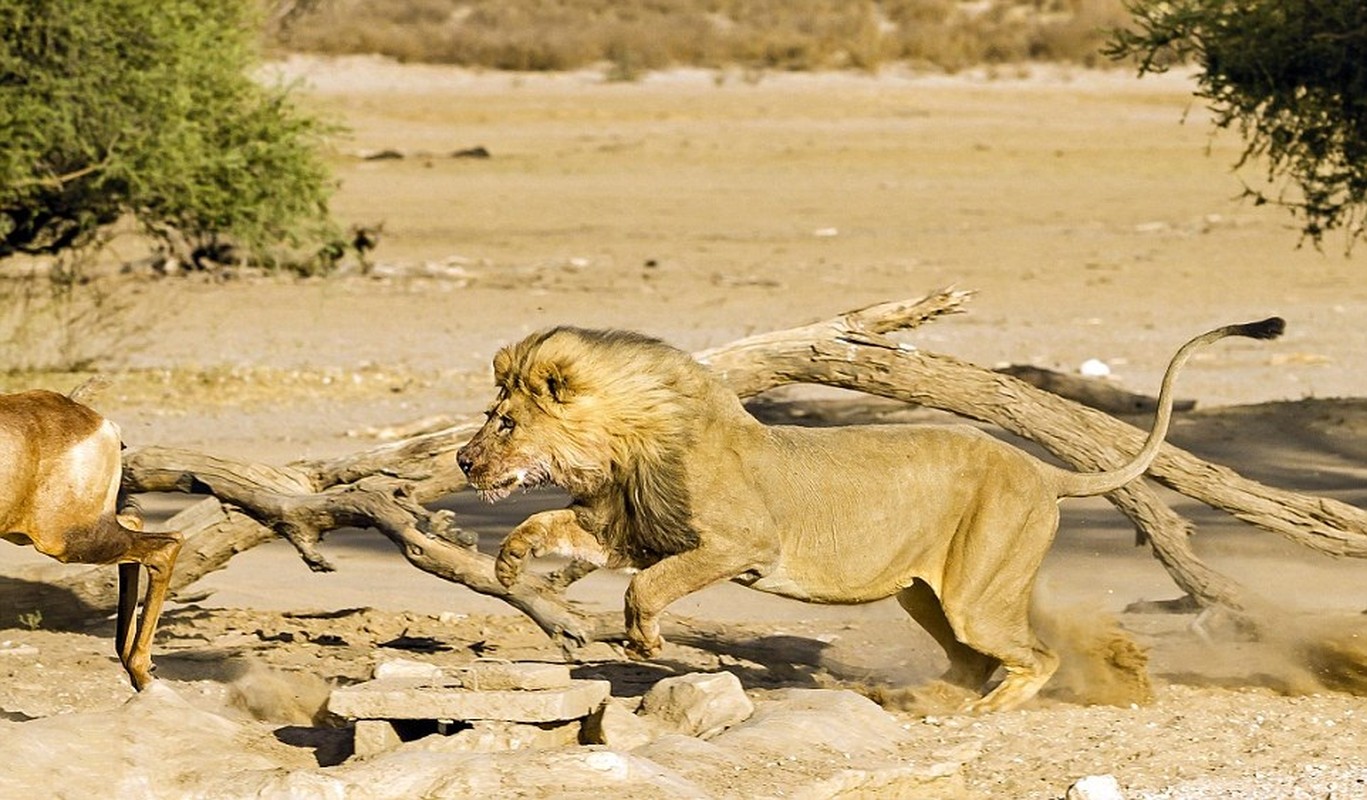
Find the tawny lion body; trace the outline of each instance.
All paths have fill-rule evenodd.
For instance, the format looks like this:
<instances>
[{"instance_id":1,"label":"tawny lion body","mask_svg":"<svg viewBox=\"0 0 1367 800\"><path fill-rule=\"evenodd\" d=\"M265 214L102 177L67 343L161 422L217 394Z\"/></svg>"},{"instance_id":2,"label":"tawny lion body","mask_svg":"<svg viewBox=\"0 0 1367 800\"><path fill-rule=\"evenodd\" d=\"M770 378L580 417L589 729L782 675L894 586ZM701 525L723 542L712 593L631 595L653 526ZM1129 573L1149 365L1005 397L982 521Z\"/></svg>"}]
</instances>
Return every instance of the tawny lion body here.
<instances>
[{"instance_id":1,"label":"tawny lion body","mask_svg":"<svg viewBox=\"0 0 1367 800\"><path fill-rule=\"evenodd\" d=\"M115 425L87 406L59 394L42 390L0 395L0 538L22 545L32 544L38 551L63 563L119 564L119 601L116 632L118 656L136 690L143 690L152 681L151 644L182 538L178 532L144 532L136 514L121 518L117 507L122 473L120 436ZM135 621L140 565L148 568L149 582L141 617Z\"/></svg>"},{"instance_id":2,"label":"tawny lion body","mask_svg":"<svg viewBox=\"0 0 1367 800\"><path fill-rule=\"evenodd\" d=\"M1281 333L1282 321L1275 319L1213 330L1188 342L1175 354L1165 374L1155 424L1142 450L1125 466L1093 474L1058 469L969 426L880 425L815 428L764 425L747 413L736 396L687 354L656 340L632 333L559 328L537 333L498 352L494 362L498 393L487 422L458 456L473 486L493 501L517 488L552 483L570 492L570 508L533 515L507 536L495 564L498 579L511 586L527 557L557 553L612 567L636 567L624 601L630 653L647 658L661 649L658 616L673 601L721 580L735 580L762 591L819 603L862 603L893 596L944 648L951 664L945 679L978 691L1000 665L1006 674L999 686L969 705L975 712L1015 707L1035 695L1057 669L1058 659L1033 633L1028 618L1032 586L1057 529L1059 497L1105 494L1142 475L1160 447L1170 419L1173 377L1196 347L1233 335L1270 339Z\"/></svg>"}]
</instances>

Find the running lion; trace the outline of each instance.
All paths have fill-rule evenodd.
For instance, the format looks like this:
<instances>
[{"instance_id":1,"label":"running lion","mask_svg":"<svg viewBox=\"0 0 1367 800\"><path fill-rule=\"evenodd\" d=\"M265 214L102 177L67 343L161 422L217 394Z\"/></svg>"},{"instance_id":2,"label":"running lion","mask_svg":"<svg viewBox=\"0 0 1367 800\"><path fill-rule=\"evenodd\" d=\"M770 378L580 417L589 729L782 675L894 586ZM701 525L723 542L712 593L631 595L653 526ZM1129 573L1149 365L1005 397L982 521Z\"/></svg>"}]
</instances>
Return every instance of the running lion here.
<instances>
[{"instance_id":1,"label":"running lion","mask_svg":"<svg viewBox=\"0 0 1367 800\"><path fill-rule=\"evenodd\" d=\"M969 426L874 425L821 428L764 425L747 412L736 395L687 353L640 333L560 327L540 332L499 351L493 361L498 393L484 425L457 455L460 466L483 497L492 502L517 489L553 484L570 493L570 507L533 515L506 536L496 561L496 578L510 587L529 556L558 554L613 568L635 568L624 601L629 654L647 659L660 651L659 615L675 600L724 579L811 603L859 604L893 596L938 641L950 660L946 680L979 693L999 665L1006 676L993 690L967 705L975 713L1016 707L1033 697L1056 671L1059 658L1032 631L1027 617L1035 576L1057 530L1059 498L1103 495L1142 475L1155 456L1169 427L1174 376L1196 348L1233 335L1267 340L1281 334L1284 322L1273 319L1212 330L1183 344L1166 368L1153 429L1139 453L1125 466L1101 472L1079 473L1059 469Z\"/></svg>"}]
</instances>

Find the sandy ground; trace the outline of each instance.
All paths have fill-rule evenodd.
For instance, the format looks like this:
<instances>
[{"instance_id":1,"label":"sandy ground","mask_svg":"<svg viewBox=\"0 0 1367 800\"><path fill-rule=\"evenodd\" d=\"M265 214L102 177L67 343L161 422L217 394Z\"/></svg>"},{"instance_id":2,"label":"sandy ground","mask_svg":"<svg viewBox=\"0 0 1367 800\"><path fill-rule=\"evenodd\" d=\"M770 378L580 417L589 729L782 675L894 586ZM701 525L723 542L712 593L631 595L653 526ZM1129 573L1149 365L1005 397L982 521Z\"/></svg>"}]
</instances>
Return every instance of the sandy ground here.
<instances>
[{"instance_id":1,"label":"sandy ground","mask_svg":"<svg viewBox=\"0 0 1367 800\"><path fill-rule=\"evenodd\" d=\"M641 328L691 350L951 284L978 292L967 313L917 330L913 343L983 364L1030 363L1068 371L1100 358L1123 388L1152 393L1172 348L1208 326L1281 314L1290 328L1278 343L1226 342L1192 362L1179 387L1201 410L1176 421L1173 440L1269 484L1367 504L1367 410L1359 367L1367 340L1361 257L1296 247L1297 234L1281 211L1239 204L1235 137L1214 136L1181 75L1137 81L1124 74L1040 70L996 75L768 76L682 72L614 85L591 73L551 76L484 74L362 60L298 60L280 66L309 85L308 103L352 127L336 156L341 219L385 226L372 275L309 281L273 279L139 281L137 288L157 323L98 405L121 424L130 445L171 445L276 463L361 449L365 428L480 409L489 396L488 360L499 345L553 323ZM1306 664L1304 644L1362 628L1367 597L1362 563L1319 556L1183 500L1175 505L1198 521L1197 553L1289 614L1286 640L1250 642L1220 632L1205 638L1191 615L1132 613L1130 603L1175 598L1177 589L1105 501L1065 501L1062 532L1040 579L1040 603L1059 642L1114 619L1148 650L1155 698L1141 704L1074 671L1023 710L975 718L890 705L914 737L900 757L972 751L963 771L971 798L1057 798L1081 775L1113 773L1129 797L1367 797L1367 705ZM266 757L285 770L334 763L345 746L311 717L330 683L364 678L377 660L396 655L458 664L484 652L510 658L557 657L531 625L500 604L413 570L377 535L340 531L323 546L340 570L313 575L282 542L243 553L168 611L156 656L164 682L200 703L236 706L260 721ZM676 603L665 656L650 667L627 667L606 646L586 652L580 672L610 677L618 695L638 694L656 677L690 669L732 669L753 692L792 686L915 686L944 668L930 641L891 602L853 608L808 606L722 585ZM82 631L28 630L5 608L0 635L0 737L54 715L117 708L130 693L109 653L110 624ZM560 503L550 491L483 506L469 496L448 501L487 548L528 512ZM589 606L617 609L625 578L598 573L573 590ZM0 573L62 568L8 544L0 549ZM439 649L422 653L380 646L401 636L426 637ZM788 392L780 400L845 400L825 392ZM450 151L485 146L491 159L449 158ZM150 498L153 512L172 512L179 498ZM403 159L365 160L360 155L394 148Z\"/></svg>"}]
</instances>

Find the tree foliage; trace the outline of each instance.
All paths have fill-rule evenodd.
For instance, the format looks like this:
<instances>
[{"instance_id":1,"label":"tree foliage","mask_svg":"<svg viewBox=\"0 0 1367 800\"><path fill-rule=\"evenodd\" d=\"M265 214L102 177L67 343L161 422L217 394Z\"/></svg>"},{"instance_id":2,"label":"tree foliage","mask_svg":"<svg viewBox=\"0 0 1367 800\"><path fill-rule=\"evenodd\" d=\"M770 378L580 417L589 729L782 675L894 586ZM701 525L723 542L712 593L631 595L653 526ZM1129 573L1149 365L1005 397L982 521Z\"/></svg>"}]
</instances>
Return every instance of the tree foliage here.
<instances>
[{"instance_id":1,"label":"tree foliage","mask_svg":"<svg viewBox=\"0 0 1367 800\"><path fill-rule=\"evenodd\" d=\"M225 238L259 255L275 243L307 244L331 231L326 204L333 187L319 148L331 127L296 108L288 85L264 86L249 74L258 63L256 3L247 0L0 0L0 258L18 253L53 254L92 243L108 225L128 215L145 232L161 240L203 245Z\"/></svg>"},{"instance_id":2,"label":"tree foliage","mask_svg":"<svg viewBox=\"0 0 1367 800\"><path fill-rule=\"evenodd\" d=\"M1188 61L1196 66L1197 96L1207 99L1219 128L1238 130L1246 145L1237 167L1263 158L1267 171L1269 190L1246 188L1245 193L1257 203L1272 202L1289 208L1300 220L1303 235L1319 247L1326 231L1345 229L1349 244L1364 235L1363 222L1367 212L1367 4L1361 0L1135 0L1128 5L1135 27L1115 33L1107 53L1115 58L1136 58L1140 74L1164 71L1170 64Z\"/></svg>"}]
</instances>

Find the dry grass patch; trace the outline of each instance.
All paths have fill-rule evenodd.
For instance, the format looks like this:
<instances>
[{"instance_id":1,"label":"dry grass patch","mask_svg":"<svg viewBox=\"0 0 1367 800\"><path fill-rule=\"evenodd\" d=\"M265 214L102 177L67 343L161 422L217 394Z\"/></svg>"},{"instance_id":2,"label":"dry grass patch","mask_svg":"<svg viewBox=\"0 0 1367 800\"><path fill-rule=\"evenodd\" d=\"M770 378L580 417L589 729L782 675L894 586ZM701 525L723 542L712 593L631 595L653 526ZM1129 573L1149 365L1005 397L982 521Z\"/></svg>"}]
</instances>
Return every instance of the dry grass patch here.
<instances>
[{"instance_id":1,"label":"dry grass patch","mask_svg":"<svg viewBox=\"0 0 1367 800\"><path fill-rule=\"evenodd\" d=\"M117 366L144 342L154 320L153 303L137 284L55 266L21 265L0 277L0 373L20 374L45 371L87 371L99 366Z\"/></svg>"},{"instance_id":2,"label":"dry grass patch","mask_svg":"<svg viewBox=\"0 0 1367 800\"><path fill-rule=\"evenodd\" d=\"M1129 20L1120 0L984 0L882 0L859 3L817 0L783 2L674 0L317 0L282 4L269 36L284 49L326 54L382 54L407 62L442 63L507 70L557 71L605 65L608 78L630 80L645 71L682 66L793 70L858 69L873 71L892 61L954 71L976 64L1047 60L1093 65L1103 61L1098 52L1108 30Z\"/></svg>"},{"instance_id":3,"label":"dry grass patch","mask_svg":"<svg viewBox=\"0 0 1367 800\"><path fill-rule=\"evenodd\" d=\"M99 373L111 381L93 403L102 408L156 407L168 411L227 407L245 410L306 403L358 401L475 380L452 371L429 372L373 366L351 369L338 367L285 369L259 366L221 366L131 369ZM0 373L0 392L10 392L39 388L65 393L98 373L83 370L52 370L48 371Z\"/></svg>"}]
</instances>

